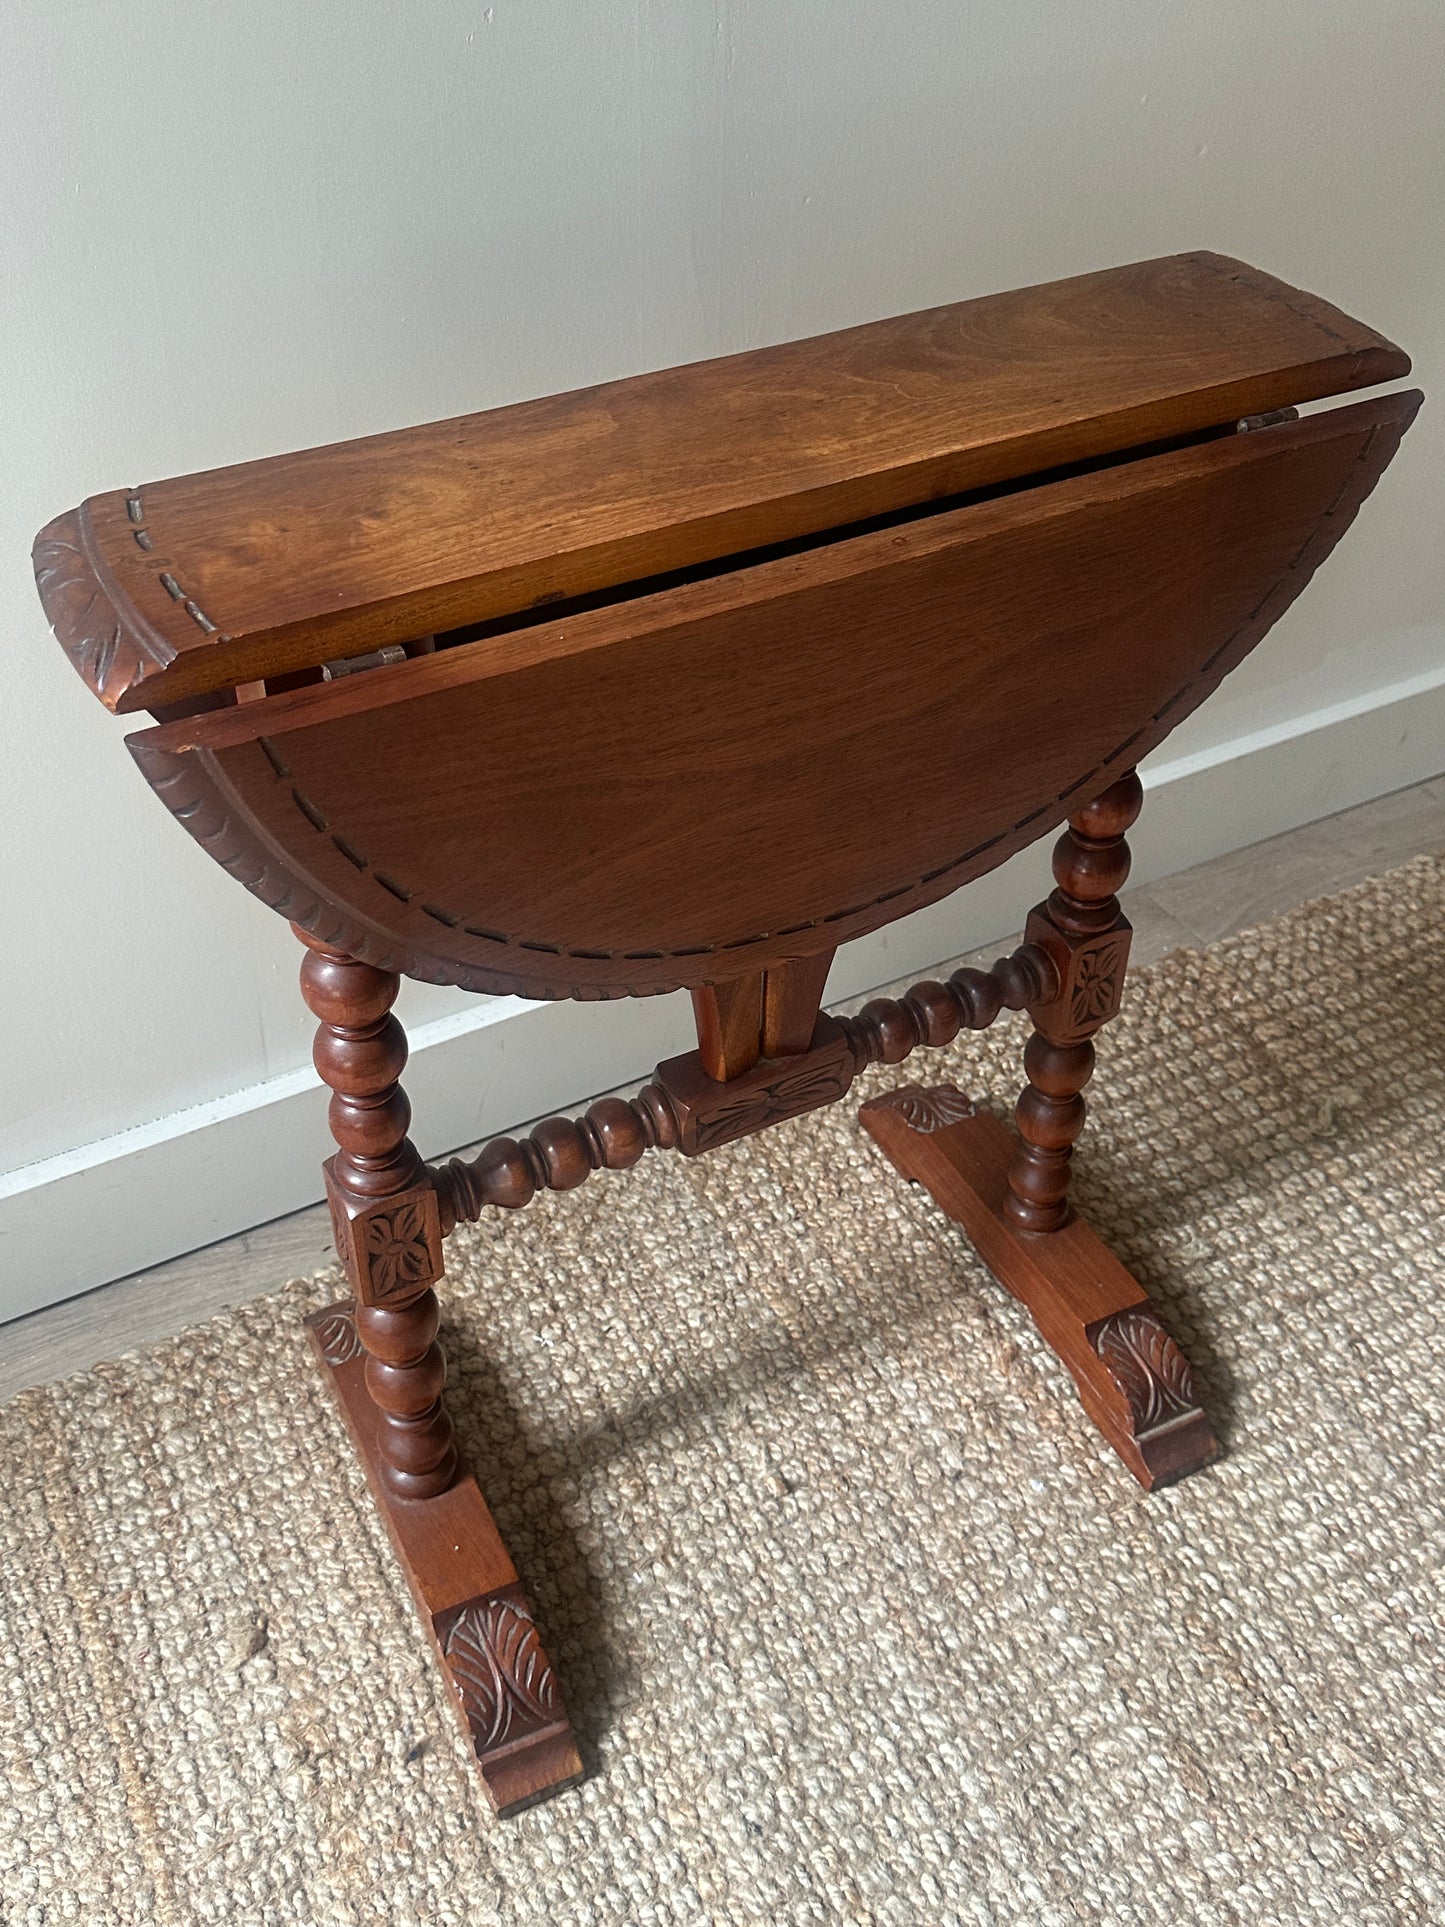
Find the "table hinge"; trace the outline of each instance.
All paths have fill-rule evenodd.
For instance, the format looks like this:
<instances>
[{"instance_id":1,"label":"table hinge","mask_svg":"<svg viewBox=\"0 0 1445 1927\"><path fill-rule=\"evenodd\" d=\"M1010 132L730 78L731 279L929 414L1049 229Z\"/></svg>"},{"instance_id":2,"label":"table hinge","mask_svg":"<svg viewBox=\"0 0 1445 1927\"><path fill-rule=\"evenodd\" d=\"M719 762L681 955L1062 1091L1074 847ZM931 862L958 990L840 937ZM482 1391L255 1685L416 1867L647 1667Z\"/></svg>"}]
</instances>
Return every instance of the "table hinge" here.
<instances>
[{"instance_id":1,"label":"table hinge","mask_svg":"<svg viewBox=\"0 0 1445 1927\"><path fill-rule=\"evenodd\" d=\"M351 657L335 659L322 664L322 678L328 681L399 663L407 660L407 652L403 644L388 645L371 652Z\"/></svg>"},{"instance_id":2,"label":"table hinge","mask_svg":"<svg viewBox=\"0 0 1445 1927\"><path fill-rule=\"evenodd\" d=\"M1243 433L1285 425L1299 420L1299 410L1292 405L1240 418L1236 423L1236 433Z\"/></svg>"}]
</instances>

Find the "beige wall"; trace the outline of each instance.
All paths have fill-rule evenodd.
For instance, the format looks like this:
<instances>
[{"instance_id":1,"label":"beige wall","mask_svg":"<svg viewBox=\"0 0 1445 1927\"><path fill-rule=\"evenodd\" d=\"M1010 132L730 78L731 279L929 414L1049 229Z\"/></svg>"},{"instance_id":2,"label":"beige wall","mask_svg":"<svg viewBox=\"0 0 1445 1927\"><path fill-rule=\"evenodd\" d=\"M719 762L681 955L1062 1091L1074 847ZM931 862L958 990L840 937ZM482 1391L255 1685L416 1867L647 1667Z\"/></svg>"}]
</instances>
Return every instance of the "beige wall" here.
<instances>
[{"instance_id":1,"label":"beige wall","mask_svg":"<svg viewBox=\"0 0 1445 1927\"><path fill-rule=\"evenodd\" d=\"M53 1156L304 1064L308 1047L288 934L177 832L134 774L115 723L86 694L46 632L28 575L28 542L42 521L94 491L413 422L1160 252L1204 246L1242 255L1355 311L1411 348L1427 389L1445 347L1440 78L1445 69L1445 8L1383 0L1193 0L1192 4L1002 0L409 0L9 0L0 65L3 459L0 463L0 583L7 693L2 705L6 1102L0 1115L0 1172ZM1281 738L1322 705L1366 705L1387 685L1445 675L1440 510L1445 406L1427 410L1339 558L1232 685L1171 744L1171 756L1272 727ZM414 1021L455 1009L456 997L408 990ZM1266 800L1237 834L1276 829Z\"/></svg>"}]
</instances>

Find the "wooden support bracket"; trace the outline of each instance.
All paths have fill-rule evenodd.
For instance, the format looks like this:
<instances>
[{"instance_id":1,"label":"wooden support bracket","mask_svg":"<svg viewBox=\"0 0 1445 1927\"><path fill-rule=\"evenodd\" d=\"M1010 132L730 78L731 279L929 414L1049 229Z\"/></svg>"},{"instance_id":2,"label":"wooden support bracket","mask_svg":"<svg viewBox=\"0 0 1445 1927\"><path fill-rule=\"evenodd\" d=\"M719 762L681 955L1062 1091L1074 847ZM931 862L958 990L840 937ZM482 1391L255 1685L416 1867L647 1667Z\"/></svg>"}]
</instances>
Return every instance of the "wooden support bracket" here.
<instances>
[{"instance_id":1,"label":"wooden support bracket","mask_svg":"<svg viewBox=\"0 0 1445 1927\"><path fill-rule=\"evenodd\" d=\"M441 1662L457 1717L473 1751L489 1801L501 1816L517 1813L581 1779L583 1768L555 1677L509 1555L474 1477L463 1467L443 1493L419 1501L397 1497L383 1474L377 1436L379 1410L365 1387L365 1354L351 1301L343 1301L307 1317L309 1337L332 1387L409 1586Z\"/></svg>"},{"instance_id":2,"label":"wooden support bracket","mask_svg":"<svg viewBox=\"0 0 1445 1927\"><path fill-rule=\"evenodd\" d=\"M1189 1364L1164 1328L1140 1285L1085 1222L1073 1215L1055 1231L1021 1229L1005 1207L1016 1140L1007 1127L990 1114L976 1111L963 1093L950 1086L927 1089L908 1085L863 1104L859 1118L901 1175L924 1186L944 1212L966 1230L992 1274L1026 1306L1042 1334L1073 1376L1085 1410L1146 1490L1180 1479L1206 1462L1217 1450L1207 1416L1196 1401Z\"/></svg>"}]
</instances>

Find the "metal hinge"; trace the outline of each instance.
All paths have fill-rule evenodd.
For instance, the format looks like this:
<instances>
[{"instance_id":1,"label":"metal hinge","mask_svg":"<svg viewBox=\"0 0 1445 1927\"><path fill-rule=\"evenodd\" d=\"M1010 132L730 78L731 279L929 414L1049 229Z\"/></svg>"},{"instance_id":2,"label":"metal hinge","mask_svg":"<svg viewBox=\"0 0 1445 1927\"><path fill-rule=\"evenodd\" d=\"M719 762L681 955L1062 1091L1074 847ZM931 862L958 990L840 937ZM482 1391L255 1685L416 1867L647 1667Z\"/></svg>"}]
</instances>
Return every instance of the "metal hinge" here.
<instances>
[{"instance_id":1,"label":"metal hinge","mask_svg":"<svg viewBox=\"0 0 1445 1927\"><path fill-rule=\"evenodd\" d=\"M1236 433L1245 433L1299 421L1299 411L1297 407L1289 406L1241 418L1236 423Z\"/></svg>"},{"instance_id":2,"label":"metal hinge","mask_svg":"<svg viewBox=\"0 0 1445 1927\"><path fill-rule=\"evenodd\" d=\"M321 669L323 680L331 681L380 667L407 661L407 652L404 646L398 644L385 646L372 652L355 656L336 659L323 663Z\"/></svg>"}]
</instances>

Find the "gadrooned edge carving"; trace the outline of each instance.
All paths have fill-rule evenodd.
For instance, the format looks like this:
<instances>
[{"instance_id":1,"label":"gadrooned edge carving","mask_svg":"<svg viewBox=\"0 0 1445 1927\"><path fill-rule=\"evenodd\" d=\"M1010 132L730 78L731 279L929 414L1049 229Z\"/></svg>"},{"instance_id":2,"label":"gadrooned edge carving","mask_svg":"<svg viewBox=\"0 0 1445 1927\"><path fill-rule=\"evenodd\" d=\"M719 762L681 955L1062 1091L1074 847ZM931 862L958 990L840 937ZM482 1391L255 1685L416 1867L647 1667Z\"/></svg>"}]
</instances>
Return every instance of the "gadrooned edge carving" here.
<instances>
[{"instance_id":1,"label":"gadrooned edge carving","mask_svg":"<svg viewBox=\"0 0 1445 1927\"><path fill-rule=\"evenodd\" d=\"M263 903L324 943L373 966L422 980L491 995L519 995L531 998L588 997L597 1000L664 993L681 986L674 981L587 989L568 984L544 985L399 944L299 876L259 835L243 805L235 808L199 750L163 750L132 736L126 744L150 785L175 818L207 853Z\"/></svg>"},{"instance_id":2,"label":"gadrooned edge carving","mask_svg":"<svg viewBox=\"0 0 1445 1927\"><path fill-rule=\"evenodd\" d=\"M339 1367L363 1355L364 1349L356 1324L354 1306L344 1306L331 1309L311 1321L322 1357L329 1366Z\"/></svg>"},{"instance_id":3,"label":"gadrooned edge carving","mask_svg":"<svg viewBox=\"0 0 1445 1927\"><path fill-rule=\"evenodd\" d=\"M868 1100L859 1110L887 1110L898 1114L911 1129L922 1134L930 1134L974 1115L976 1107L964 1093L952 1085L935 1086L905 1085Z\"/></svg>"},{"instance_id":4,"label":"gadrooned edge carving","mask_svg":"<svg viewBox=\"0 0 1445 1927\"><path fill-rule=\"evenodd\" d=\"M1190 1364L1149 1307L1139 1306L1111 1314L1089 1330L1093 1347L1128 1402L1135 1436L1139 1439L1198 1411Z\"/></svg>"},{"instance_id":5,"label":"gadrooned edge carving","mask_svg":"<svg viewBox=\"0 0 1445 1927\"><path fill-rule=\"evenodd\" d=\"M135 686L167 667L177 652L159 640L141 639L129 628L102 581L85 543L81 512L77 510L53 520L37 537L31 554L41 603L54 635L88 686L112 709Z\"/></svg>"},{"instance_id":6,"label":"gadrooned edge carving","mask_svg":"<svg viewBox=\"0 0 1445 1927\"><path fill-rule=\"evenodd\" d=\"M130 738L127 746L140 769L171 813L216 862L268 906L325 943L380 969L418 975L407 953L378 940L375 932L305 883L267 847L243 813L232 810L198 751L174 752L156 749L139 738ZM430 979L469 987L461 970L454 975Z\"/></svg>"},{"instance_id":7,"label":"gadrooned edge carving","mask_svg":"<svg viewBox=\"0 0 1445 1927\"><path fill-rule=\"evenodd\" d=\"M519 1586L467 1601L434 1621L438 1645L479 1756L503 1745L561 1722L565 1715L555 1676Z\"/></svg>"}]
</instances>

